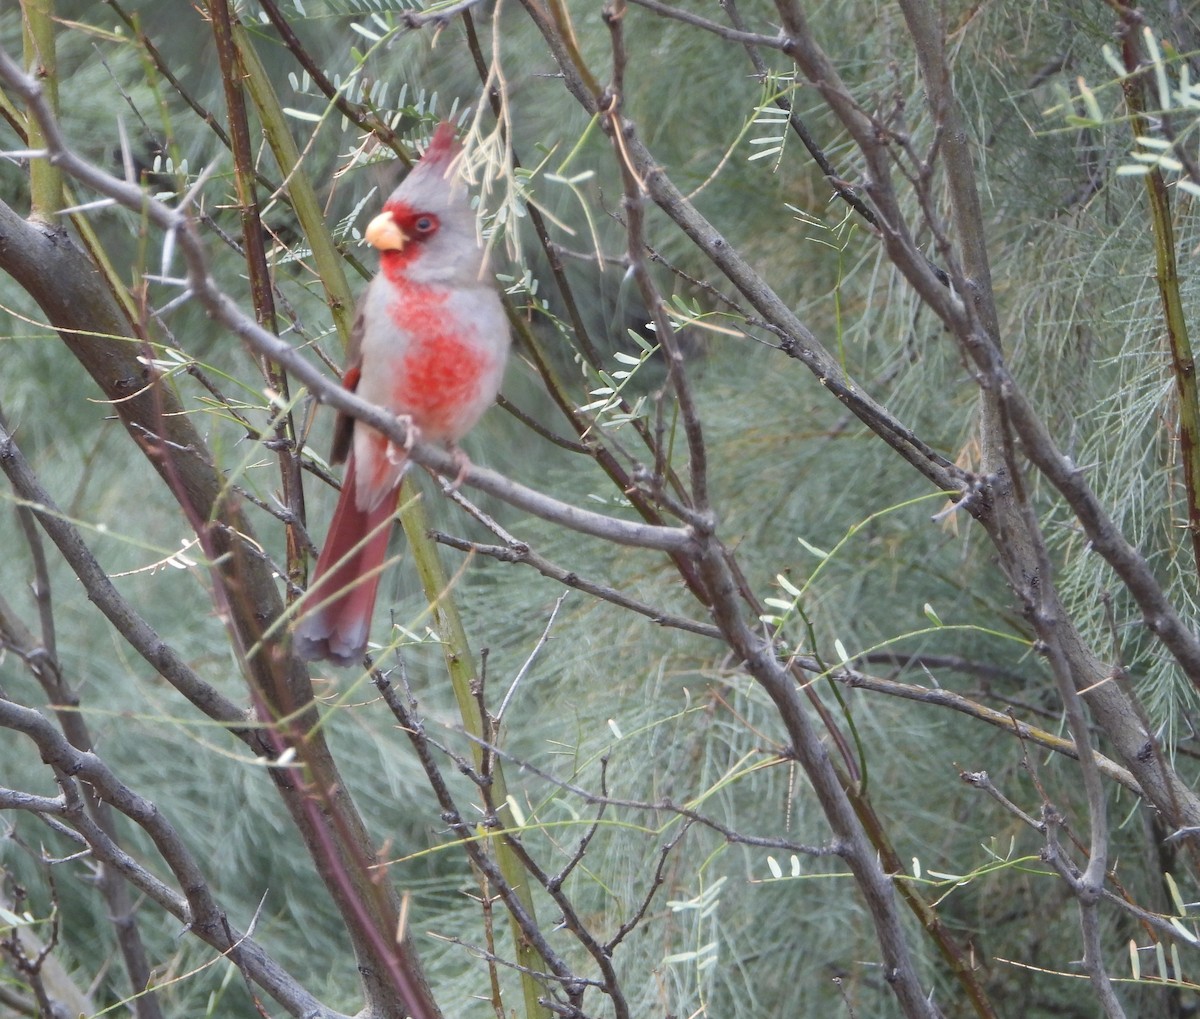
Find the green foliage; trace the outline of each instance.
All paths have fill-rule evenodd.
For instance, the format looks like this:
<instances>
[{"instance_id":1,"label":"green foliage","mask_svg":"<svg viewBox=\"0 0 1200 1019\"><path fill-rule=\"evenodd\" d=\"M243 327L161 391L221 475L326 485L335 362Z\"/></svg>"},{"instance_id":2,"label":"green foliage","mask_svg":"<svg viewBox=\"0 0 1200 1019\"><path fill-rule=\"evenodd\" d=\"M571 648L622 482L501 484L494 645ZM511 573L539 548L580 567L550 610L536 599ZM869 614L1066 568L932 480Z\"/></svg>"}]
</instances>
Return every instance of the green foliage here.
<instances>
[{"instance_id":1,"label":"green foliage","mask_svg":"<svg viewBox=\"0 0 1200 1019\"><path fill-rule=\"evenodd\" d=\"M1076 978L1078 912L1058 876L1039 857L1042 839L958 776L984 770L1009 799L1035 814L1043 792L1082 834L1088 814L1075 763L962 713L834 684L843 665L959 694L1061 735L1061 708L1027 620L973 522L901 461L751 318L693 243L653 210L646 231L704 421L719 530L776 633L778 653L818 660L810 688L853 748L849 758L911 882L981 962L980 980L1005 1015L1093 1015ZM866 909L842 860L729 840L723 832L827 848L831 838L823 807L797 768L775 705L729 647L572 590L539 647L562 586L525 566L442 551L476 652L487 649L485 699L494 711L526 663L499 736L525 847L555 873L595 821L596 835L564 886L576 910L606 939L656 891L643 921L613 956L633 1015L898 1015ZM1139 190L1121 155L1180 174L1158 142L1124 135L1102 45L1112 26L1099 13L1049 4L972 10L951 26L959 91L976 148L1004 346L1014 373L1123 532L1143 551L1190 627L1200 614L1182 515L1171 383ZM504 389L513 404L554 433L567 431L536 365L543 361L621 464L649 458L636 427L668 435L669 467L686 474L687 452L659 341L626 267L620 172L609 141L564 89L532 23L515 3L473 15L485 57L498 56L516 172L480 109L481 86L460 19L435 34L402 28L413 4L380 0L279 4L346 100L363 104L406 140L447 116L471 131L482 214L512 306L531 332ZM977 374L882 251L877 233L834 202L774 103L786 98L848 181L866 172L843 130L779 53L762 81L729 42L631 7L625 112L675 182L764 275L859 384L948 461L979 466ZM182 830L231 916L331 1007L354 1012L358 984L345 934L261 761L197 713L119 641L56 559L51 566L61 661L104 758ZM189 522L26 296L4 278L0 408L65 515L76 521L120 590L208 682L241 704L247 699ZM352 670L318 684L327 729L347 785L388 860L387 878L411 895L407 921L446 1016L474 1014L490 991L484 943L506 960L515 950L506 923L481 921L477 898L490 894L453 841L411 748L365 678ZM248 303L230 156L105 4L64 12L59 34L63 131L82 155L118 171L122 135L165 192L184 194L210 168L197 209L218 285ZM144 357L165 372L276 565L287 561L271 426L283 403L239 344L188 303L149 321ZM1029 472L1064 605L1086 641L1123 667L1184 781L1196 780L1191 744L1196 695L1058 494ZM400 167L332 106L248 2L243 12L352 280L362 225ZM65 859L74 844L23 815L0 850L0 866L30 891L33 915L63 914L61 954L82 985L99 973L98 1009L126 996L102 900L88 893L86 859L41 867L40 851ZM441 647L406 549L397 547L373 634L399 644L378 663L408 680L460 803L477 804L480 792L455 767L472 753L446 679ZM923 148L933 140L912 53L889 5L825 5L815 18L858 102ZM551 563L671 615L711 623L667 557L584 538L481 496L480 508ZM633 519L630 500L593 461L545 441L496 409L464 445L472 460L566 501ZM341 361L325 294L286 190L260 189L282 336ZM147 904L139 910L169 1015L255 1015L237 972ZM1184 870L1144 802L1114 784L1110 860L1130 898L1192 926L1193 874L1171 902L1161 875ZM203 107L224 110L203 21L192 11L142 3L138 22ZM126 284L160 308L176 298L157 236L132 212L104 208L87 216ZM969 1015L961 988L911 915L905 917L920 975L949 1015ZM1 522L0 592L31 622L30 565L16 524ZM0 742L0 784L52 796L54 783L19 736ZM584 61L595 70L612 62L600 10L570 5ZM496 537L425 482L435 529L487 544ZM1109 972L1127 976L1126 945L1150 943L1128 914L1111 911L1103 934ZM323 465L331 416L295 390L288 398L316 464ZM1153 62L1164 104L1194 102L1186 62L1160 47ZM49 710L42 692L14 653L0 660L4 696ZM581 972L596 973L577 941L553 927L556 903L536 892L546 937ZM1154 1014L1166 994L1141 964L1123 995L1131 1014ZM530 221L544 213L578 308L568 307ZM1179 251L1200 245L1193 197L1176 193ZM306 478L308 526L319 535L334 493ZM20 207L23 175L0 165L0 199ZM0 47L19 51L18 15L0 12ZM128 825L129 850L153 869L154 847ZM773 31L773 8L746 11L752 30ZM276 189L281 175L264 147L257 171ZM520 1001L514 974L500 971L508 1009ZM714 822L688 824L678 806ZM939 262L936 237L919 242Z\"/></svg>"}]
</instances>

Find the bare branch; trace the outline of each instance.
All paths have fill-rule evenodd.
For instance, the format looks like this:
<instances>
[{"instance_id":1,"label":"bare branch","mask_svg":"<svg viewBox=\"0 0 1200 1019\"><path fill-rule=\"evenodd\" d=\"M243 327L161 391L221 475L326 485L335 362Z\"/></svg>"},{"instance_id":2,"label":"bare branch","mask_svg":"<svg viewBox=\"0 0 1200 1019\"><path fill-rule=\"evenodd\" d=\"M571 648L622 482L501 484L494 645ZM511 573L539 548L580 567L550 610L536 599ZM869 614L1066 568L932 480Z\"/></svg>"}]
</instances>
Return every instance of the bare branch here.
<instances>
[{"instance_id":1,"label":"bare branch","mask_svg":"<svg viewBox=\"0 0 1200 1019\"><path fill-rule=\"evenodd\" d=\"M205 251L187 217L150 198L141 188L108 175L74 154L66 144L41 95L40 85L23 73L7 54L0 53L0 78L25 99L46 132L53 163L85 185L146 216L161 229L175 236L188 265L188 280L195 297L217 321L259 353L278 364L306 385L317 398L366 423L408 449L409 434L402 420L360 398L330 380L305 360L294 347L267 331L241 312L234 302L218 288L208 269ZM692 538L689 529L646 525L607 516L563 503L474 465L465 471L449 452L418 440L410 449L409 458L447 477L462 475L463 482L554 523L617 543L666 551L684 551L691 547Z\"/></svg>"},{"instance_id":2,"label":"bare branch","mask_svg":"<svg viewBox=\"0 0 1200 1019\"><path fill-rule=\"evenodd\" d=\"M202 940L234 959L259 985L293 1015L307 1019L346 1019L340 1013L327 1009L248 938L230 928L225 911L210 893L207 877L177 831L157 806L125 786L96 754L74 749L41 714L0 698L0 725L32 738L44 760L56 770L65 799L49 801L8 792L9 804L20 809L53 812L70 819L94 853L188 926ZM134 862L84 812L75 778L88 782L105 801L144 830L185 893L181 897Z\"/></svg>"},{"instance_id":3,"label":"bare branch","mask_svg":"<svg viewBox=\"0 0 1200 1019\"><path fill-rule=\"evenodd\" d=\"M258 744L253 732L257 727L251 715L204 682L149 625L118 592L77 531L42 487L10 435L0 425L0 466L15 491L34 515L84 585L89 597L122 636L161 675L208 717L223 723L248 744Z\"/></svg>"},{"instance_id":4,"label":"bare branch","mask_svg":"<svg viewBox=\"0 0 1200 1019\"><path fill-rule=\"evenodd\" d=\"M1012 715L989 708L951 690L939 687L928 687L875 677L857 670L839 668L833 672L833 679L852 687L948 708L963 713L1043 747L1072 758L1078 757L1074 742L1016 719ZM1093 752L1100 773L1140 796L1146 795L1131 772L1103 755ZM815 673L820 671L815 661L807 664Z\"/></svg>"}]
</instances>

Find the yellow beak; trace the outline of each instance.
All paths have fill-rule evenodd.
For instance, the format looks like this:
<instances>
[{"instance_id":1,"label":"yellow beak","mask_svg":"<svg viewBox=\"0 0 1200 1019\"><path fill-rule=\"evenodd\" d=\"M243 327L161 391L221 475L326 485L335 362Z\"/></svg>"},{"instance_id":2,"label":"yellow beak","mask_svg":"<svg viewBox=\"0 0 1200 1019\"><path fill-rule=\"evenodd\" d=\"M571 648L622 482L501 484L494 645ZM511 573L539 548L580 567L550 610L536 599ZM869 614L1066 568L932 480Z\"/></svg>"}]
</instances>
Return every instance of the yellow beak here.
<instances>
[{"instance_id":1,"label":"yellow beak","mask_svg":"<svg viewBox=\"0 0 1200 1019\"><path fill-rule=\"evenodd\" d=\"M402 250L409 239L408 237L395 222L391 212L383 212L374 218L368 225L365 232L365 240L380 251L395 250Z\"/></svg>"}]
</instances>

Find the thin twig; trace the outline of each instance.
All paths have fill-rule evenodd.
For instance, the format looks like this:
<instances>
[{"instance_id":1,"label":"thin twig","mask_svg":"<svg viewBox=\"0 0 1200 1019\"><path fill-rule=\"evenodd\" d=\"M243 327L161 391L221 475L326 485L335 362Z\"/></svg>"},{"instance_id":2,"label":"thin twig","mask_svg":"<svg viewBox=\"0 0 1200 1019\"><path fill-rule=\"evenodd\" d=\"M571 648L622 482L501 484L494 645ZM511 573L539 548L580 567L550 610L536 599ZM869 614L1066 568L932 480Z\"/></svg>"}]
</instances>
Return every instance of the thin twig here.
<instances>
[{"instance_id":1,"label":"thin twig","mask_svg":"<svg viewBox=\"0 0 1200 1019\"><path fill-rule=\"evenodd\" d=\"M581 576L576 572L557 565L534 551L525 543L518 541L504 546L483 544L454 536L436 530L431 535L440 543L463 552L483 555L501 562L522 564L530 567L545 577L644 616L660 626L677 629L720 640L720 631L710 624L670 614L656 607L635 599L612 587Z\"/></svg>"},{"instance_id":2,"label":"thin twig","mask_svg":"<svg viewBox=\"0 0 1200 1019\"><path fill-rule=\"evenodd\" d=\"M124 878L189 927L192 932L219 951L229 954L265 991L295 1014L323 1019L348 1019L341 1014L327 1008L304 989L300 981L285 971L252 940L229 928L225 919L228 911L215 900L205 875L183 839L162 810L123 784L98 755L73 748L41 713L0 699L0 727L22 733L34 741L44 761L55 768L63 799L46 808L69 818L97 857L116 869ZM148 834L161 858L185 893L181 896L114 844L104 831L91 820L84 808L77 779L95 788L97 795ZM27 798L11 797L12 805L24 809L37 809L41 804Z\"/></svg>"},{"instance_id":3,"label":"thin twig","mask_svg":"<svg viewBox=\"0 0 1200 1019\"><path fill-rule=\"evenodd\" d=\"M88 186L147 216L157 227L175 234L188 266L189 281L195 295L212 317L260 354L275 361L308 387L316 398L370 425L399 445L410 448L409 458L447 477L462 475L462 481L549 521L620 544L676 552L686 551L693 544L690 529L640 524L572 506L511 481L498 473L474 466L465 471L451 453L420 440L408 447L408 427L391 413L369 403L328 379L290 344L267 331L241 312L210 275L205 251L188 218L147 197L142 190L104 172L74 154L66 144L43 99L40 84L25 75L6 53L0 53L0 77L25 99L34 115L45 128L55 164Z\"/></svg>"},{"instance_id":4,"label":"thin twig","mask_svg":"<svg viewBox=\"0 0 1200 1019\"><path fill-rule=\"evenodd\" d=\"M498 732L506 711L516 693L518 686L528 673L539 654L549 641L550 633L559 612L569 592L563 592L558 598L548 618L542 633L535 645L518 670L494 715L494 724Z\"/></svg>"},{"instance_id":5,"label":"thin twig","mask_svg":"<svg viewBox=\"0 0 1200 1019\"><path fill-rule=\"evenodd\" d=\"M84 586L89 598L109 620L126 641L161 675L206 716L225 724L248 745L262 748L255 732L257 725L244 709L230 701L199 677L149 625L118 592L73 525L57 509L7 432L0 425L0 466L16 493L37 516L41 525Z\"/></svg>"}]
</instances>

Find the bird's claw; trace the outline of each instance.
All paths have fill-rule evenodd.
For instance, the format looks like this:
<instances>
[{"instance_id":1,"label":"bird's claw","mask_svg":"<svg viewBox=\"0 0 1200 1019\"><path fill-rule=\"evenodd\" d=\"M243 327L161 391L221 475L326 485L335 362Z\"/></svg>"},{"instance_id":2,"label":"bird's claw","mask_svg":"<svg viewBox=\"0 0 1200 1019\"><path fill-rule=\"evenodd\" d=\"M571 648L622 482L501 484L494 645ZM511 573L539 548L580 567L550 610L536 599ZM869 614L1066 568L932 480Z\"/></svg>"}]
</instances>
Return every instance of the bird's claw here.
<instances>
[{"instance_id":1,"label":"bird's claw","mask_svg":"<svg viewBox=\"0 0 1200 1019\"><path fill-rule=\"evenodd\" d=\"M398 447L394 441L388 442L385 454L390 464L398 465L406 462L409 454L419 437L419 430L410 415L401 415L397 418L406 426L406 438L402 446Z\"/></svg>"},{"instance_id":2,"label":"bird's claw","mask_svg":"<svg viewBox=\"0 0 1200 1019\"><path fill-rule=\"evenodd\" d=\"M451 452L454 462L458 469L457 473L450 486L451 490L456 491L460 488L466 476L468 470L472 467L472 463L465 453L455 445L451 450Z\"/></svg>"}]
</instances>

